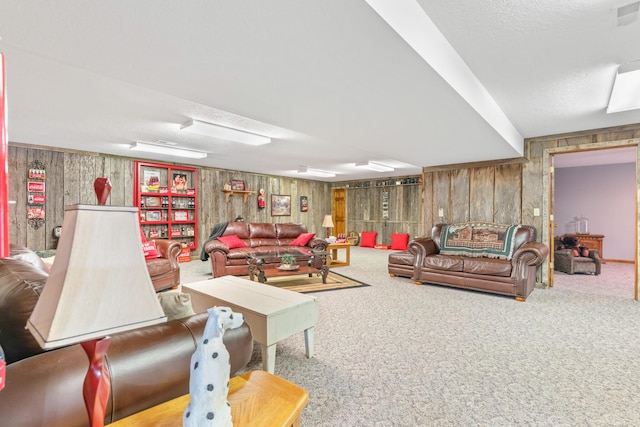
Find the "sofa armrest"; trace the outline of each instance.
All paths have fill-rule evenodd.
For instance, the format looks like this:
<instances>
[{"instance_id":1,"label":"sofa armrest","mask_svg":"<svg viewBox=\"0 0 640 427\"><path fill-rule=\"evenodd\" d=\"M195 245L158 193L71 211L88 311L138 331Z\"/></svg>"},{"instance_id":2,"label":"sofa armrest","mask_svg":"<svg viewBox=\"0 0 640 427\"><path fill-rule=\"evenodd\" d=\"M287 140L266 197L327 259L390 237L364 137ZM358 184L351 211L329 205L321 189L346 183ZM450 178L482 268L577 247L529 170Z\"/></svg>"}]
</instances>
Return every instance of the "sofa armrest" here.
<instances>
[{"instance_id":1,"label":"sofa armrest","mask_svg":"<svg viewBox=\"0 0 640 427\"><path fill-rule=\"evenodd\" d=\"M212 252L219 251L223 252L225 255L228 254L230 249L227 245L216 239L211 240L205 244L203 249L206 253L211 254Z\"/></svg>"},{"instance_id":2,"label":"sofa armrest","mask_svg":"<svg viewBox=\"0 0 640 427\"><path fill-rule=\"evenodd\" d=\"M538 242L529 242L520 246L514 253L512 259L512 263L514 267L521 260L526 259L526 265L531 266L537 266L543 263L546 258L547 258L549 251L546 245Z\"/></svg>"},{"instance_id":3,"label":"sofa armrest","mask_svg":"<svg viewBox=\"0 0 640 427\"><path fill-rule=\"evenodd\" d=\"M409 242L408 248L409 252L414 253L417 257L419 256L423 259L427 256L439 253L439 251L433 239L425 237L420 237L422 238L417 238Z\"/></svg>"},{"instance_id":4,"label":"sofa armrest","mask_svg":"<svg viewBox=\"0 0 640 427\"><path fill-rule=\"evenodd\" d=\"M181 251L181 245L179 242L172 240L158 239L153 240L154 241L161 258L169 259L177 264L177 259Z\"/></svg>"},{"instance_id":5,"label":"sofa armrest","mask_svg":"<svg viewBox=\"0 0 640 427\"><path fill-rule=\"evenodd\" d=\"M312 248L314 250L321 251L325 251L327 250L328 242L324 239L314 237L307 245L308 246Z\"/></svg>"}]
</instances>

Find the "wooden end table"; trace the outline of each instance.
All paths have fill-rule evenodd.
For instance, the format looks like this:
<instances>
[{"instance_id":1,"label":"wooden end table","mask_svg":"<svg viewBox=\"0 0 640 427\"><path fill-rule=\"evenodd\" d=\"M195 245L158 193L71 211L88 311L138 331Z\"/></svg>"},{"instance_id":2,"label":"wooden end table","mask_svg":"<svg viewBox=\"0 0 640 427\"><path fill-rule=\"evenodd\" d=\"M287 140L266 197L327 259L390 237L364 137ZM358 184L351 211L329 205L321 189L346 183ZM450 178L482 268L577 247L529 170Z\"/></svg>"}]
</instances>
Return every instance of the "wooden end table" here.
<instances>
[{"instance_id":1,"label":"wooden end table","mask_svg":"<svg viewBox=\"0 0 640 427\"><path fill-rule=\"evenodd\" d=\"M329 243L326 250L331 252L331 256L327 257L327 265L330 265L331 267L348 266L350 265L350 247L351 245L348 241L343 243ZM338 259L338 250L345 250L345 259L343 260Z\"/></svg>"},{"instance_id":2,"label":"wooden end table","mask_svg":"<svg viewBox=\"0 0 640 427\"><path fill-rule=\"evenodd\" d=\"M231 405L232 419L233 425L237 427L250 426L255 427L300 426L300 415L308 400L308 393L303 389L281 378L263 371L257 370L230 379L228 400ZM183 412L189 401L189 395L184 395L114 422L109 426L118 427L182 427Z\"/></svg>"}]
</instances>

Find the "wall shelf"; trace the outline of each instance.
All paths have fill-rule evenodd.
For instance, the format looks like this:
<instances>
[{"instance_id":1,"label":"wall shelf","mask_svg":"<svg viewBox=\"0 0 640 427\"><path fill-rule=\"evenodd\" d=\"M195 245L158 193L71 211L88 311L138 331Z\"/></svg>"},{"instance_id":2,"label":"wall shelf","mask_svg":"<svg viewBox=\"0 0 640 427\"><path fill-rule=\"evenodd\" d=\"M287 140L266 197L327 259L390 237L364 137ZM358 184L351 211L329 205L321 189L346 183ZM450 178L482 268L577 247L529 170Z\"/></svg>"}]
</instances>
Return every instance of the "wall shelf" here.
<instances>
[{"instance_id":1,"label":"wall shelf","mask_svg":"<svg viewBox=\"0 0 640 427\"><path fill-rule=\"evenodd\" d=\"M222 190L225 194L225 202L227 203L229 202L229 198L234 195L243 195L245 204L247 201L248 196L255 193L255 191L243 190Z\"/></svg>"},{"instance_id":2,"label":"wall shelf","mask_svg":"<svg viewBox=\"0 0 640 427\"><path fill-rule=\"evenodd\" d=\"M190 167L139 161L134 161L134 202L139 208L141 229L147 239L169 239L179 241L184 248L191 250L197 249L198 234L198 218L197 169Z\"/></svg>"}]
</instances>

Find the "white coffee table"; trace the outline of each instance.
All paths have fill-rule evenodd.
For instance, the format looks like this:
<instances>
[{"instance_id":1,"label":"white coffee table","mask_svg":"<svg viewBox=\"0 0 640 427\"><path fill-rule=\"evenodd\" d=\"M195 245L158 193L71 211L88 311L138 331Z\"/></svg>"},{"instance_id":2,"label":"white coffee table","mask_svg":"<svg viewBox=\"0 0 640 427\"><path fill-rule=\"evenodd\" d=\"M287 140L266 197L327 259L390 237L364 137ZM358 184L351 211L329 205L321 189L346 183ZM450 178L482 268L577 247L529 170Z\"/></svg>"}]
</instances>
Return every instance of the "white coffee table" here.
<instances>
[{"instance_id":1,"label":"white coffee table","mask_svg":"<svg viewBox=\"0 0 640 427\"><path fill-rule=\"evenodd\" d=\"M217 278L181 285L183 292L190 294L193 308L196 313L204 312L209 308L215 306L226 306L243 314L252 331L253 337L262 347L263 369L274 374L276 350L276 343L300 331L304 331L306 356L313 357L314 349L314 327L317 322L318 316L317 300L315 297L232 276L224 276Z\"/></svg>"}]
</instances>

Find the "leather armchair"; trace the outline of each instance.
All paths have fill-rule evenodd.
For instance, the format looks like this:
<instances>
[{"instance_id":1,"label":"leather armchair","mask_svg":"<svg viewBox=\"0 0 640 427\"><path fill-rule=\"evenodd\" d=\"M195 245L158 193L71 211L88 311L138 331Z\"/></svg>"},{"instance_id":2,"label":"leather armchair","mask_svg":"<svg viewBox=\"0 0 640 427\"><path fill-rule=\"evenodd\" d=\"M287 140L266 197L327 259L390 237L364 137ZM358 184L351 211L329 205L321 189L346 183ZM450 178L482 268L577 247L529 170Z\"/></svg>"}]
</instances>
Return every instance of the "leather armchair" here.
<instances>
[{"instance_id":1,"label":"leather armchair","mask_svg":"<svg viewBox=\"0 0 640 427\"><path fill-rule=\"evenodd\" d=\"M597 275L601 274L601 260L598 249L589 249L589 257L577 256L579 257L574 256L571 249L558 249L554 251L554 270L570 274L581 273L585 273Z\"/></svg>"},{"instance_id":2,"label":"leather armchair","mask_svg":"<svg viewBox=\"0 0 640 427\"><path fill-rule=\"evenodd\" d=\"M148 270L156 292L176 287L180 284L180 267L178 261L178 257L181 251L181 246L179 242L165 239L159 239L155 240L149 240L155 242L160 258L146 260Z\"/></svg>"}]
</instances>

